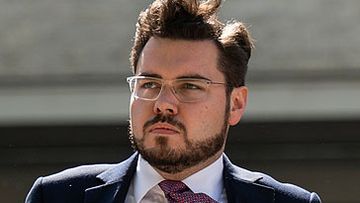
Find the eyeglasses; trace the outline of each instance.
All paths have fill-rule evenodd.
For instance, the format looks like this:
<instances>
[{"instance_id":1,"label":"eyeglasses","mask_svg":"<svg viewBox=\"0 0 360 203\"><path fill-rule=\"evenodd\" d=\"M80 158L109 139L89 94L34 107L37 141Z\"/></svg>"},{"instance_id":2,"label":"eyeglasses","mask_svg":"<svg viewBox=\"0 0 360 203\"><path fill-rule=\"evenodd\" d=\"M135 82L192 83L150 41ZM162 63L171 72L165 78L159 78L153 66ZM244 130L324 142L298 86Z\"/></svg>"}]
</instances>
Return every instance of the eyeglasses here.
<instances>
[{"instance_id":1,"label":"eyeglasses","mask_svg":"<svg viewBox=\"0 0 360 203\"><path fill-rule=\"evenodd\" d=\"M210 85L227 85L226 83L220 82L216 82L205 79L191 78L184 78L171 80L167 80L154 77L142 76L133 76L127 78L132 96L136 98L144 100L153 101L157 100L159 96L163 90L165 84L169 86L172 92L180 102L196 102L201 100L206 99Z\"/></svg>"}]
</instances>

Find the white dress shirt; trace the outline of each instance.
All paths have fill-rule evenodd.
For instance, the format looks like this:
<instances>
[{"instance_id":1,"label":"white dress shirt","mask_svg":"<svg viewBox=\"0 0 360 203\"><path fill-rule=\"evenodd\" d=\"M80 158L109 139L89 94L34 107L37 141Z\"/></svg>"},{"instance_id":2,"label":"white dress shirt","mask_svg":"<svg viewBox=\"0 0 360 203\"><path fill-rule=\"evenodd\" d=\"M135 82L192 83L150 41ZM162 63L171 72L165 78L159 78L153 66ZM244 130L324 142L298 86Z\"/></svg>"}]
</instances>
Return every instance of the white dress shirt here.
<instances>
[{"instance_id":1,"label":"white dress shirt","mask_svg":"<svg viewBox=\"0 0 360 203\"><path fill-rule=\"evenodd\" d=\"M139 154L139 157L135 174L130 184L129 190L125 199L125 203L166 203L168 202L162 190L158 185L164 178L145 160ZM188 177L181 181L184 183L195 193L205 193L213 199L221 203L227 203L226 193L223 184L223 156L222 156L207 167Z\"/></svg>"}]
</instances>

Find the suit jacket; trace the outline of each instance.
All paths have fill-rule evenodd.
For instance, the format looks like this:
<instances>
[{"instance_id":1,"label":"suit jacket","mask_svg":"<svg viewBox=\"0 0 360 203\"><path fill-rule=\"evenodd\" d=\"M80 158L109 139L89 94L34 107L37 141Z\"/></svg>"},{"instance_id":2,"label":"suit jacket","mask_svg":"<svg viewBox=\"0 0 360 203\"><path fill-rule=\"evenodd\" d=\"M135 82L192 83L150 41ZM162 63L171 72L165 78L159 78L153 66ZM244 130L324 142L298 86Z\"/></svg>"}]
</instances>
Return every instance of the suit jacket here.
<instances>
[{"instance_id":1,"label":"suit jacket","mask_svg":"<svg viewBox=\"0 0 360 203\"><path fill-rule=\"evenodd\" d=\"M50 176L38 178L31 189L25 201L27 203L119 203L124 202L131 181L136 169L138 154L136 153L128 159L118 164L101 164L76 167ZM311 193L299 187L289 184L280 183L267 175L261 173L253 172L243 169L232 164L228 158L224 155L224 169L223 171L224 185L229 203L321 203L320 199L316 193Z\"/></svg>"}]
</instances>

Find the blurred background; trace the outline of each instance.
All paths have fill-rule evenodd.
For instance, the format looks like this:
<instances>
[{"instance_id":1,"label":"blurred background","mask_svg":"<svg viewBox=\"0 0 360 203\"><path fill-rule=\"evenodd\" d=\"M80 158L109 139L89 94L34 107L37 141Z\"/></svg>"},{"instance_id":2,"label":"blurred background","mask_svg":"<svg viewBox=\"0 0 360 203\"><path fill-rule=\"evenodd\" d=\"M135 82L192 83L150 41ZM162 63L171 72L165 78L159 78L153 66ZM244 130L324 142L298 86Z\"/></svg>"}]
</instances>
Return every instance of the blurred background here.
<instances>
[{"instance_id":1,"label":"blurred background","mask_svg":"<svg viewBox=\"0 0 360 203\"><path fill-rule=\"evenodd\" d=\"M124 159L133 152L129 143L127 126L129 93L125 77L131 75L128 59L138 13L152 1L128 0L0 0L0 195L2 203L22 202L36 177L50 174L77 165L95 163L115 163ZM268 173L283 182L292 182L319 193L325 203L360 203L360 132L360 0L299 0L291 1L281 0L263 1L227 0L223 5L220 15L223 20L240 19L248 25L256 41L256 48L250 63L247 84L250 89L249 105L243 121L231 130L226 152L234 161L245 168Z\"/></svg>"}]
</instances>

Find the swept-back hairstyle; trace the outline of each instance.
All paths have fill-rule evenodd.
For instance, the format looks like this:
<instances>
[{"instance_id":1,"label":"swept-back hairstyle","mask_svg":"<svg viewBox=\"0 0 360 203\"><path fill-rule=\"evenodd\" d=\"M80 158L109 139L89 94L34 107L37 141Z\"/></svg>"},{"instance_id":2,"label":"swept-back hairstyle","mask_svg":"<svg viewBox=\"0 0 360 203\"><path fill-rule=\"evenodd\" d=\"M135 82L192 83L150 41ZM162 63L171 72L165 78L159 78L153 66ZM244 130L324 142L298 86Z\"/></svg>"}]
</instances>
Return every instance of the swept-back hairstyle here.
<instances>
[{"instance_id":1,"label":"swept-back hairstyle","mask_svg":"<svg viewBox=\"0 0 360 203\"><path fill-rule=\"evenodd\" d=\"M217 45L219 52L218 65L219 70L223 73L228 84L228 90L231 91L233 87L244 86L248 62L251 55L251 50L253 46L252 39L244 24L240 22L236 21L229 22L225 24L219 21L217 13L221 4L221 0L209 0L205 1L199 0L155 0L146 10L140 13L136 27L134 42L131 52L130 61L133 72L136 73L137 64L141 53L145 45L152 36L156 37L173 39L194 40L211 40Z\"/></svg>"}]
</instances>

